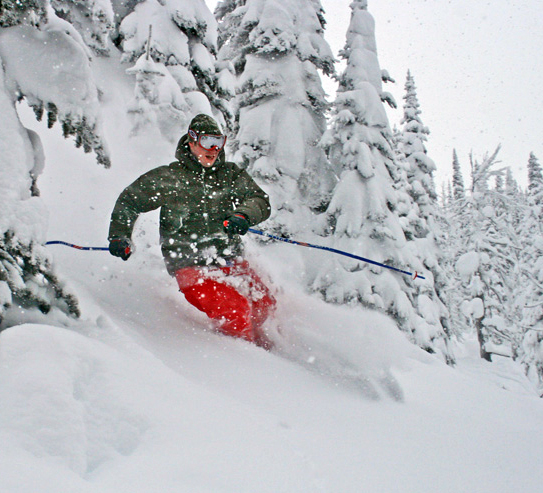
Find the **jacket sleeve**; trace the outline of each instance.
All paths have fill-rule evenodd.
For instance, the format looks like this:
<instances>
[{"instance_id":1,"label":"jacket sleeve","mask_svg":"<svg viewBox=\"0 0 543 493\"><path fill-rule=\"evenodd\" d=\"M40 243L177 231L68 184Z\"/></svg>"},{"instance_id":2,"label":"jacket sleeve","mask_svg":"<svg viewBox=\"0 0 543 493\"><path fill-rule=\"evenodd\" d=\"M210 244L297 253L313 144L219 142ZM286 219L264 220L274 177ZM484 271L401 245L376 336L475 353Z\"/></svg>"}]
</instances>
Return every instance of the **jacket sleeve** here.
<instances>
[{"instance_id":1,"label":"jacket sleeve","mask_svg":"<svg viewBox=\"0 0 543 493\"><path fill-rule=\"evenodd\" d=\"M108 238L110 240L117 238L130 238L136 222L140 214L154 210L162 206L167 192L166 187L168 181L166 175L168 167L161 167L150 171L141 176L126 188L122 192L116 202L111 217Z\"/></svg>"},{"instance_id":2,"label":"jacket sleeve","mask_svg":"<svg viewBox=\"0 0 543 493\"><path fill-rule=\"evenodd\" d=\"M269 197L256 183L252 177L245 171L234 165L233 180L233 198L235 206L235 211L244 214L248 219L251 226L255 225L268 219L271 213L271 207Z\"/></svg>"}]
</instances>

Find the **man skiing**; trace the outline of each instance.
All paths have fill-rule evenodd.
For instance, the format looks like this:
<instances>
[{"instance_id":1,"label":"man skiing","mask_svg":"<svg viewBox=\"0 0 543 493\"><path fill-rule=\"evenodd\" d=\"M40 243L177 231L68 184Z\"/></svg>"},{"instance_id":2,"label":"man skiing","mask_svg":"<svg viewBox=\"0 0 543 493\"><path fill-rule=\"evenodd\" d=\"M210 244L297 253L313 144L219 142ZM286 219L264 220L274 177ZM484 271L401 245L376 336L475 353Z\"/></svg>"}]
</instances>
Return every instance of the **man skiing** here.
<instances>
[{"instance_id":1,"label":"man skiing","mask_svg":"<svg viewBox=\"0 0 543 493\"><path fill-rule=\"evenodd\" d=\"M271 212L269 198L247 173L231 162L226 161L224 149L226 138L213 118L200 113L191 122L187 132L178 143L175 156L177 160L169 165L156 168L139 177L120 194L112 213L108 238L110 253L127 261L133 251L131 235L139 214L160 208L160 237L161 247L168 273L176 278L178 284L187 301L219 323L219 330L223 333L244 339L266 347L267 343L261 327L275 306L275 298L243 257L243 246L240 238L250 227L267 219Z\"/></svg>"}]
</instances>

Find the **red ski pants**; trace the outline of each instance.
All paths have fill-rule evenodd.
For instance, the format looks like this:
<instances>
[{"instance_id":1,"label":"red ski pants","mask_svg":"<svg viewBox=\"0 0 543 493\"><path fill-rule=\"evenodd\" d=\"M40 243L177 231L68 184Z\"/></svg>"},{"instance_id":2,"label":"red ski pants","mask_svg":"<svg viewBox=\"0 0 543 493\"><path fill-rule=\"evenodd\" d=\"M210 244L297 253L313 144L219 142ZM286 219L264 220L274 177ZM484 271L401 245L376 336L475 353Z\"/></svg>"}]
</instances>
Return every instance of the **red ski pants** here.
<instances>
[{"instance_id":1,"label":"red ski pants","mask_svg":"<svg viewBox=\"0 0 543 493\"><path fill-rule=\"evenodd\" d=\"M225 334L245 339L252 342L265 345L262 339L263 335L261 329L262 325L275 307L276 302L270 291L258 276L250 267L247 261L242 261L227 267L189 267L178 270L175 275L180 289L189 303L221 323L220 330Z\"/></svg>"}]
</instances>

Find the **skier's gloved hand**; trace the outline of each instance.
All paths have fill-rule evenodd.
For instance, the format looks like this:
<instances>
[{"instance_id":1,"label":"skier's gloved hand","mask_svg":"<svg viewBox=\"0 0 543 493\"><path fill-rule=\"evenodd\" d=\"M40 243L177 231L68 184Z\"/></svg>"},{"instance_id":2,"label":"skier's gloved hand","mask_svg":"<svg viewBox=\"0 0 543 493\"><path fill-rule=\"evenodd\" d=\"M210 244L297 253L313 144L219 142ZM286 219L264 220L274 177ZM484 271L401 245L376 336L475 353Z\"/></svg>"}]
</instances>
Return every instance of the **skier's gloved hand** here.
<instances>
[{"instance_id":1,"label":"skier's gloved hand","mask_svg":"<svg viewBox=\"0 0 543 493\"><path fill-rule=\"evenodd\" d=\"M130 240L125 238L121 238L115 239L110 240L109 248L109 252L114 256L119 257L125 261L131 256L133 250L132 248L132 244Z\"/></svg>"},{"instance_id":2,"label":"skier's gloved hand","mask_svg":"<svg viewBox=\"0 0 543 493\"><path fill-rule=\"evenodd\" d=\"M247 233L249 228L249 222L247 217L243 214L235 212L230 212L227 216L223 223L224 229L230 238L231 237L236 234L243 235Z\"/></svg>"}]
</instances>

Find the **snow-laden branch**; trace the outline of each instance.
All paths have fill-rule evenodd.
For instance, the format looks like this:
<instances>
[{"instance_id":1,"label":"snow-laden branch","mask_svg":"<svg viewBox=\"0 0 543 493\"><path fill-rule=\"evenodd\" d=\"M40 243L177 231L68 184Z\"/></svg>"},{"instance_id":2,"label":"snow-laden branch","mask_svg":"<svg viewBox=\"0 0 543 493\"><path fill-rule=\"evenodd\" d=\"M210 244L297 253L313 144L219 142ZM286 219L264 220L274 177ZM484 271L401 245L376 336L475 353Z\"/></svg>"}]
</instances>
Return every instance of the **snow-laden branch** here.
<instances>
[{"instance_id":1,"label":"snow-laden branch","mask_svg":"<svg viewBox=\"0 0 543 493\"><path fill-rule=\"evenodd\" d=\"M526 268L522 267L522 271L535 286L542 291L543 291L543 285L537 281L537 280L530 271L529 272ZM543 305L543 301L542 303L539 303ZM538 305L535 306L539 306L539 304Z\"/></svg>"}]
</instances>

